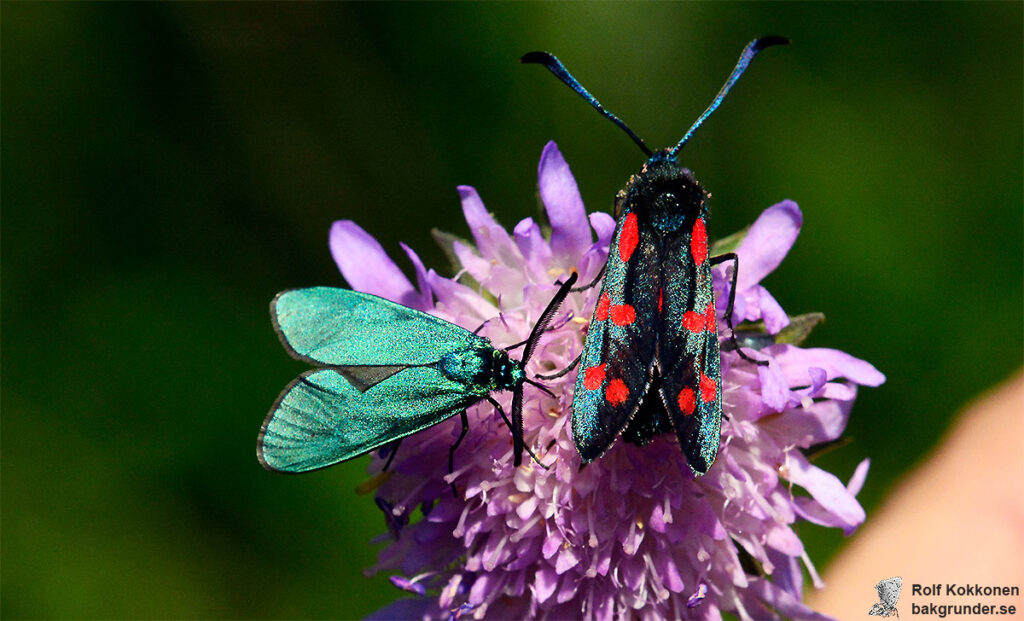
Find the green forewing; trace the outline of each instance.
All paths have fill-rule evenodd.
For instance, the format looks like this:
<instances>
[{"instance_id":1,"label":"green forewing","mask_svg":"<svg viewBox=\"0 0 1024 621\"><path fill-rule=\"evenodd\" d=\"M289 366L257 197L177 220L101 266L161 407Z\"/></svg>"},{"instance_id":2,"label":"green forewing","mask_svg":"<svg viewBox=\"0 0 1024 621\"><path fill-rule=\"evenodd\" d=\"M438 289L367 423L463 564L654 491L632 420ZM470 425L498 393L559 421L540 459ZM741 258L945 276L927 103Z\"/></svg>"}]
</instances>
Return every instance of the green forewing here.
<instances>
[{"instance_id":1,"label":"green forewing","mask_svg":"<svg viewBox=\"0 0 1024 621\"><path fill-rule=\"evenodd\" d=\"M446 353L482 348L493 349L488 340L449 322L373 295L337 288L315 287L285 291L277 295L271 304L271 315L283 343L297 357L313 363L344 366L365 365L388 365L403 366L435 363Z\"/></svg>"},{"instance_id":2,"label":"green forewing","mask_svg":"<svg viewBox=\"0 0 1024 621\"><path fill-rule=\"evenodd\" d=\"M272 470L295 473L323 468L360 455L447 419L482 398L480 391L450 379L435 366L408 367L362 392L335 370L325 369L306 372L285 389L265 421L258 442L258 456L265 467Z\"/></svg>"}]
</instances>

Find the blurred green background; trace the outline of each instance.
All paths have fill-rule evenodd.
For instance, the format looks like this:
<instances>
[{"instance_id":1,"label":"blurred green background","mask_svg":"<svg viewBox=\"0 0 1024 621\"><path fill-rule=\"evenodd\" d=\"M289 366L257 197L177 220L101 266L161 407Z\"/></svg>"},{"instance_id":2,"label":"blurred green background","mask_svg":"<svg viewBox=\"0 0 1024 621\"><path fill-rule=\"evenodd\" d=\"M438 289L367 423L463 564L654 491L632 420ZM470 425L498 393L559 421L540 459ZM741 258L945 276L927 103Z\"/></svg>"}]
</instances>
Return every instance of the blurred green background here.
<instances>
[{"instance_id":1,"label":"blurred green background","mask_svg":"<svg viewBox=\"0 0 1024 621\"><path fill-rule=\"evenodd\" d=\"M326 247L332 220L354 218L398 258L400 240L411 244L431 267L447 265L429 236L432 227L467 235L454 186L472 183L506 226L536 213L536 164L545 141L557 140L591 210L602 210L644 159L630 141L541 68L517 65L519 55L538 48L556 52L591 91L655 147L674 143L712 98L747 40L763 34L786 34L795 44L766 51L684 152L684 161L714 194L712 235L723 236L750 223L762 209L786 197L801 204L806 227L788 259L766 283L789 312L824 311L828 319L811 344L841 348L870 361L889 376L883 388L863 390L848 429L855 442L822 460L845 480L864 455L874 460L862 499L870 515L893 483L928 453L963 403L1012 374L1022 364L1022 3L808 4L4 4L2 60L2 375L2 616L52 618L298 618L363 616L399 595L384 576L363 578L376 552L367 541L384 527L373 501L352 491L365 476L365 459L303 477L273 476L253 456L258 427L279 390L304 367L286 356L270 326L266 303L281 288L342 283ZM803 527L812 558L823 566L842 543L841 534Z\"/></svg>"}]
</instances>

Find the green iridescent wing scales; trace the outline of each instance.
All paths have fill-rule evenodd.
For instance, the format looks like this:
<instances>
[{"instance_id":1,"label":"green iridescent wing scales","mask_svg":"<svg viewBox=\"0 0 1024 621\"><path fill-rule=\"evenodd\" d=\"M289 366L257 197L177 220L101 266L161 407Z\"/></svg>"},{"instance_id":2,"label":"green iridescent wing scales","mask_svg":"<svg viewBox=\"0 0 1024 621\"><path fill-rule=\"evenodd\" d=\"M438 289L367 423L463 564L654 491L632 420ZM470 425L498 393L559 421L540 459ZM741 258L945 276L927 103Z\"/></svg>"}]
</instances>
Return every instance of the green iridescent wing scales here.
<instances>
[{"instance_id":1,"label":"green iridescent wing scales","mask_svg":"<svg viewBox=\"0 0 1024 621\"><path fill-rule=\"evenodd\" d=\"M435 363L446 353L492 347L486 339L441 319L373 295L338 288L315 287L285 291L277 295L271 303L271 317L283 344L294 357L314 364L326 366L404 366Z\"/></svg>"},{"instance_id":2,"label":"green iridescent wing scales","mask_svg":"<svg viewBox=\"0 0 1024 621\"><path fill-rule=\"evenodd\" d=\"M458 413L482 398L478 391L471 390L463 383L451 380L437 366L407 367L362 391L335 369L320 369L304 373L284 390L263 424L258 441L258 458L266 468L281 472L296 473L319 469L353 458L436 424Z\"/></svg>"},{"instance_id":3,"label":"green iridescent wing scales","mask_svg":"<svg viewBox=\"0 0 1024 621\"><path fill-rule=\"evenodd\" d=\"M323 368L306 372L284 389L265 420L258 441L258 456L263 466L276 471L295 473L323 468L363 454L445 420L496 390L487 371L495 350L489 341L460 327L430 315L369 294L326 286L281 292L271 303L272 320L283 344L293 356Z\"/></svg>"}]
</instances>

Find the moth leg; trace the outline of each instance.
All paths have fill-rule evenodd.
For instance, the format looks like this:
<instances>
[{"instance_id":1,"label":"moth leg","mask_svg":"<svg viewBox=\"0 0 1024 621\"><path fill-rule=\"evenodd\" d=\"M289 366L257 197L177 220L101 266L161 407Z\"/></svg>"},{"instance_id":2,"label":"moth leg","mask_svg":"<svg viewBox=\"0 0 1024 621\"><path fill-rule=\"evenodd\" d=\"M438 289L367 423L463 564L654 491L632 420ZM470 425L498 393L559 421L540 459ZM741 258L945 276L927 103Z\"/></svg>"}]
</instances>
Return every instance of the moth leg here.
<instances>
[{"instance_id":1,"label":"moth leg","mask_svg":"<svg viewBox=\"0 0 1024 621\"><path fill-rule=\"evenodd\" d=\"M530 339L526 339L508 346L502 349L506 352L510 352L523 346L529 343Z\"/></svg>"},{"instance_id":2,"label":"moth leg","mask_svg":"<svg viewBox=\"0 0 1024 621\"><path fill-rule=\"evenodd\" d=\"M501 416L503 420L513 435L517 433L512 423L498 402L488 395L486 398ZM542 463L529 446L525 445L525 441L523 447L536 464L547 471L550 467Z\"/></svg>"},{"instance_id":3,"label":"moth leg","mask_svg":"<svg viewBox=\"0 0 1024 621\"><path fill-rule=\"evenodd\" d=\"M547 375L543 375L541 374L535 375L536 378L547 381L547 380L556 379L565 375L578 366L582 359L583 353L581 353L571 364L564 369L553 374Z\"/></svg>"},{"instance_id":4,"label":"moth leg","mask_svg":"<svg viewBox=\"0 0 1024 621\"><path fill-rule=\"evenodd\" d=\"M389 468L394 460L398 449L401 445L402 439L400 439L391 444L391 451L389 456L381 472L386 472Z\"/></svg>"},{"instance_id":5,"label":"moth leg","mask_svg":"<svg viewBox=\"0 0 1024 621\"><path fill-rule=\"evenodd\" d=\"M603 279L607 265L607 262L601 269L594 279L590 283L568 290L571 292L580 292L588 290L594 287Z\"/></svg>"},{"instance_id":6,"label":"moth leg","mask_svg":"<svg viewBox=\"0 0 1024 621\"><path fill-rule=\"evenodd\" d=\"M454 457L455 451L461 443L469 430L469 423L466 410L462 410L461 415L461 432L456 441L451 446L449 451L448 466L448 474L451 475L454 471ZM451 481L451 486L453 497L458 498L456 487L454 481Z\"/></svg>"},{"instance_id":7,"label":"moth leg","mask_svg":"<svg viewBox=\"0 0 1024 621\"><path fill-rule=\"evenodd\" d=\"M553 398L557 398L556 395L547 388L541 384L533 380L527 378L523 380L529 384L537 388Z\"/></svg>"},{"instance_id":8,"label":"moth leg","mask_svg":"<svg viewBox=\"0 0 1024 621\"><path fill-rule=\"evenodd\" d=\"M478 335L481 330L482 330L490 323L491 319L487 319L489 320L486 320L482 323L474 330L471 332L475 335Z\"/></svg>"},{"instance_id":9,"label":"moth leg","mask_svg":"<svg viewBox=\"0 0 1024 621\"><path fill-rule=\"evenodd\" d=\"M734 252L730 252L710 258L710 265L714 266L729 260L733 261L733 270L725 318L730 331L730 339L736 351L743 359L760 366L767 366L770 362L756 360L751 358L742 352L742 350L736 340L735 331L732 320L738 274L738 257Z\"/></svg>"}]
</instances>

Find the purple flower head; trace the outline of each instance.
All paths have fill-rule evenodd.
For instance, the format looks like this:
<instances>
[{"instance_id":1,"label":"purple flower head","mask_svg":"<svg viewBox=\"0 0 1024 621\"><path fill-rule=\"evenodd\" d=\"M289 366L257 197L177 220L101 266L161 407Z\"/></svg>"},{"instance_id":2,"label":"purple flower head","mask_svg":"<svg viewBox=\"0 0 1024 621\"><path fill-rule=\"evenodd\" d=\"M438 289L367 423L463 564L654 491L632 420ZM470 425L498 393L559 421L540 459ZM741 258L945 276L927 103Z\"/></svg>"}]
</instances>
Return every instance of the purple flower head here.
<instances>
[{"instance_id":1,"label":"purple flower head","mask_svg":"<svg viewBox=\"0 0 1024 621\"><path fill-rule=\"evenodd\" d=\"M801 449L838 439L844 428L859 385L878 386L885 377L869 364L837 350L799 348L800 321L789 317L760 281L781 262L798 235L803 218L796 204L786 200L763 211L735 248L741 266L733 321L758 322L773 343L750 354L771 364L757 367L726 348L722 354L724 420L718 460L706 475L694 478L672 433L641 447L618 441L604 456L583 468L571 436L571 404L576 372L546 383L556 398L527 386L523 416L525 441L549 469L528 461L515 469L508 428L486 402L469 409L470 430L455 455L454 472L448 475L448 450L462 429L457 417L406 439L376 493L391 534L374 570L417 577L391 579L399 587L420 595L379 610L373 618L395 616L432 618L720 618L724 611L742 619L785 618L824 619L802 603L802 567L806 568L816 586L822 585L793 526L799 519L852 532L866 517L856 497L867 473L866 459L847 484L813 464ZM412 250L403 246L416 272L415 286L386 255L379 244L353 222L336 222L331 232L331 250L345 278L355 288L419 308L472 330L486 321L483 332L498 348L523 340L556 290L554 282L575 267L583 284L594 278L606 260L615 221L604 213L587 214L570 169L554 143L546 145L539 166L540 193L551 227L547 236L533 219L522 220L510 233L493 219L473 187L458 188L473 241L452 241L458 274L451 280L425 268ZM527 366L528 376L564 369L579 353L600 288L570 295ZM722 264L713 271L721 326L730 267ZM512 395L499 392L493 396L507 409ZM370 466L377 473L385 463L378 455Z\"/></svg>"}]
</instances>

